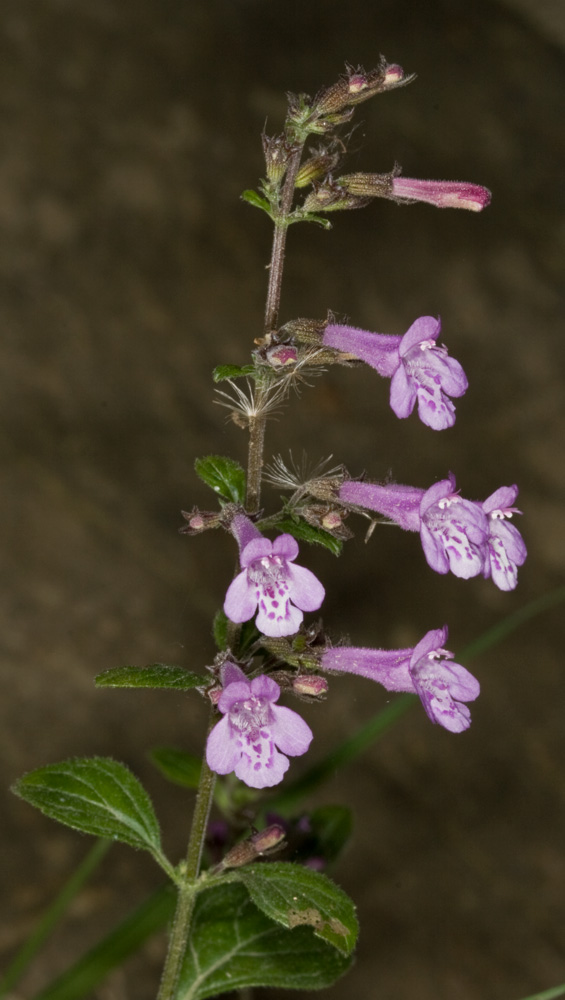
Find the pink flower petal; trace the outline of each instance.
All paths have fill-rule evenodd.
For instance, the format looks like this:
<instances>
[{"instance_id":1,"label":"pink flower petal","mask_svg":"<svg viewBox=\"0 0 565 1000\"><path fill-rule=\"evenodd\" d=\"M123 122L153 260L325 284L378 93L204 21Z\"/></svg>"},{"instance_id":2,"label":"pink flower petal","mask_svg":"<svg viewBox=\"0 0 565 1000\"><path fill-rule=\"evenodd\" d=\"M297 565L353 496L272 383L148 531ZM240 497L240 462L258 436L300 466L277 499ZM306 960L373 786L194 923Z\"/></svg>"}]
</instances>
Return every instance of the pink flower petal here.
<instances>
[{"instance_id":1,"label":"pink flower petal","mask_svg":"<svg viewBox=\"0 0 565 1000\"><path fill-rule=\"evenodd\" d=\"M223 609L225 614L232 622L239 623L249 620L253 615L257 606L256 588L248 582L247 570L243 570L231 583L226 594Z\"/></svg>"}]
</instances>

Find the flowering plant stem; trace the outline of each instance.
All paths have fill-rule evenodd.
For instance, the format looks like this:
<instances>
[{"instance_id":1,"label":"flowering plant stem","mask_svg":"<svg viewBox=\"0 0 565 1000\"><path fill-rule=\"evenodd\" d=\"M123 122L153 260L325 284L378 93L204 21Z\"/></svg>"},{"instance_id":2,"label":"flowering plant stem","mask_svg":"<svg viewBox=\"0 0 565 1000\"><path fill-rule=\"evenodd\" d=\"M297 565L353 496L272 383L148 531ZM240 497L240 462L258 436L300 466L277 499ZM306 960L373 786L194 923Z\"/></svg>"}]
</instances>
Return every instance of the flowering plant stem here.
<instances>
[{"instance_id":1,"label":"flowering plant stem","mask_svg":"<svg viewBox=\"0 0 565 1000\"><path fill-rule=\"evenodd\" d=\"M284 182L281 190L279 211L274 220L274 229L265 313L264 330L265 335L275 328L279 312L287 232L295 187L295 183L304 147L304 140L295 146L289 160ZM259 383L257 389L256 411L250 419L250 434L248 454L247 485L247 510L250 514L258 512L260 503L261 475L263 464L264 443L266 420L266 413L262 405L263 400L268 390L267 386Z\"/></svg>"},{"instance_id":2,"label":"flowering plant stem","mask_svg":"<svg viewBox=\"0 0 565 1000\"><path fill-rule=\"evenodd\" d=\"M203 846L213 795L216 774L210 770L204 755L199 786L185 863L179 869L177 905L170 938L168 952L157 1000L174 1000L183 958L185 953L196 896ZM296 179L305 141L296 144L290 157L280 196L280 208L274 219L274 229L265 314L264 333L268 333L277 323L280 302L288 221L292 206ZM263 463L266 416L262 401L268 390L267 386L258 384L255 412L250 419L250 433L247 478L247 511L255 514L259 509L261 479Z\"/></svg>"},{"instance_id":3,"label":"flowering plant stem","mask_svg":"<svg viewBox=\"0 0 565 1000\"><path fill-rule=\"evenodd\" d=\"M213 796L216 775L209 768L204 757L185 862L179 868L177 905L170 937L168 951L157 1000L174 1000L179 977L188 939L192 914L196 897L203 847Z\"/></svg>"}]
</instances>

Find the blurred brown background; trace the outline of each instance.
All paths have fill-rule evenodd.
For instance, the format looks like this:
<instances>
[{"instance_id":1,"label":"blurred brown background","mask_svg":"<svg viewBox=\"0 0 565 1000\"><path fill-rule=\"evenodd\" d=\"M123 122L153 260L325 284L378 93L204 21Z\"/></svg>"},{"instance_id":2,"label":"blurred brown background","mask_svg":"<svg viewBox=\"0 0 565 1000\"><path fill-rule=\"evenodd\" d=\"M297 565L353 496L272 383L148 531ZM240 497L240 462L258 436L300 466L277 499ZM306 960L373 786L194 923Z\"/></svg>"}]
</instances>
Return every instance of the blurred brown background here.
<instances>
[{"instance_id":1,"label":"blurred brown background","mask_svg":"<svg viewBox=\"0 0 565 1000\"><path fill-rule=\"evenodd\" d=\"M447 621L454 651L508 614L562 583L565 560L564 366L562 319L564 14L561 4L486 0L347 0L4 0L0 14L0 306L3 571L2 642L2 951L8 960L91 842L51 822L9 794L8 785L25 770L73 755L108 754L127 762L151 789L173 859L185 850L191 798L163 781L145 758L149 747L170 743L199 753L206 723L201 702L172 693L95 691L93 675L119 663L172 662L198 670L214 656L209 624L233 571L234 551L225 538L179 538L180 510L211 499L193 473L193 459L212 450L245 459L246 437L213 402L209 371L222 362L245 363L253 337L260 335L270 238L268 221L238 198L262 172L259 133L282 125L285 90L312 92L336 79L346 62L373 67L381 54L419 75L415 84L359 108L347 169L386 171L398 160L407 176L470 180L492 188L493 204L482 216L385 203L336 217L332 234L310 227L291 229L281 322L299 315L322 317L328 308L368 329L400 334L420 315L441 313L446 343L471 380L454 429L437 435L413 419L397 422L388 407L388 386L372 371L335 369L303 394L270 429L269 452L332 454L352 471L427 486L453 469L465 496L482 499L500 485L518 482L529 558L515 594L502 594L489 582L438 577L427 568L416 536L383 529L365 547L362 527L339 563L321 550L306 559L327 585L324 621L357 644L404 645ZM362 929L357 966L327 994L329 1000L514 1000L565 981L565 811L563 609L557 607L472 664L483 686L469 733L452 737L414 710L351 771L336 776L317 801L345 801L356 810L355 837L335 876L358 902ZM116 846L16 993L27 1000L160 881L150 859ZM384 705L388 696L366 680L336 679L327 704L305 712L317 735L308 761L293 762L294 776ZM96 993L96 1000L149 1000L156 992L163 942L157 941Z\"/></svg>"}]
</instances>

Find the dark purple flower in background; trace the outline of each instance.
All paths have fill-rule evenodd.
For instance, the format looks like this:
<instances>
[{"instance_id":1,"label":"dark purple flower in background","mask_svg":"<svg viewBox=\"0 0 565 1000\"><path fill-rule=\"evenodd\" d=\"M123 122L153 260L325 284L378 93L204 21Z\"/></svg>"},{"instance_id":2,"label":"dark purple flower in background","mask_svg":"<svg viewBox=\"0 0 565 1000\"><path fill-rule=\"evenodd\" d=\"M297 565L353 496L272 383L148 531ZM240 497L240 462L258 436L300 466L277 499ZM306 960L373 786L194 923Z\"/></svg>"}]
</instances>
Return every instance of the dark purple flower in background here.
<instances>
[{"instance_id":1,"label":"dark purple flower in background","mask_svg":"<svg viewBox=\"0 0 565 1000\"><path fill-rule=\"evenodd\" d=\"M282 534L273 542L263 536L249 523L256 533L241 549L240 560L242 571L229 585L224 604L224 612L231 621L238 623L249 620L259 608L255 626L264 634L273 637L289 636L297 632L303 619L303 612L317 610L322 604L325 594L324 587L310 570L293 564L299 550L296 540L289 534Z\"/></svg>"},{"instance_id":2,"label":"dark purple flower in background","mask_svg":"<svg viewBox=\"0 0 565 1000\"><path fill-rule=\"evenodd\" d=\"M466 182L423 180L409 178L402 176L395 176L392 180L392 196L399 201L417 201L429 203L436 207L459 208L475 211L480 211L489 205L491 200L491 194L489 190L482 186Z\"/></svg>"},{"instance_id":3,"label":"dark purple flower in background","mask_svg":"<svg viewBox=\"0 0 565 1000\"><path fill-rule=\"evenodd\" d=\"M475 700L480 692L480 685L474 676L461 665L453 662L453 654L443 648L449 631L445 628L429 631L415 647L394 650L348 647L340 647L326 650L322 655L321 666L324 670L353 673L378 682L388 690L417 693L430 720L453 732L461 732L470 727L470 712L464 702Z\"/></svg>"},{"instance_id":4,"label":"dark purple flower in background","mask_svg":"<svg viewBox=\"0 0 565 1000\"><path fill-rule=\"evenodd\" d=\"M234 664L227 662L223 669L223 691L218 702L218 709L224 716L211 731L208 737L206 752L207 763L212 770L220 774L234 773L250 787L259 788L270 787L280 782L289 766L287 755L296 756L306 753L313 736L310 728L298 714L292 710L275 704L280 695L280 687L265 674L248 681L242 670Z\"/></svg>"},{"instance_id":5,"label":"dark purple flower in background","mask_svg":"<svg viewBox=\"0 0 565 1000\"><path fill-rule=\"evenodd\" d=\"M351 355L370 365L382 376L391 378L390 405L397 417L403 419L411 414L417 401L419 416L423 423L438 431L454 425L455 419L455 408L449 397L461 397L468 387L467 379L459 362L449 356L446 348L436 343L441 331L440 320L427 315L416 320L403 337L375 333L339 324L327 324L323 337L323 344Z\"/></svg>"}]
</instances>

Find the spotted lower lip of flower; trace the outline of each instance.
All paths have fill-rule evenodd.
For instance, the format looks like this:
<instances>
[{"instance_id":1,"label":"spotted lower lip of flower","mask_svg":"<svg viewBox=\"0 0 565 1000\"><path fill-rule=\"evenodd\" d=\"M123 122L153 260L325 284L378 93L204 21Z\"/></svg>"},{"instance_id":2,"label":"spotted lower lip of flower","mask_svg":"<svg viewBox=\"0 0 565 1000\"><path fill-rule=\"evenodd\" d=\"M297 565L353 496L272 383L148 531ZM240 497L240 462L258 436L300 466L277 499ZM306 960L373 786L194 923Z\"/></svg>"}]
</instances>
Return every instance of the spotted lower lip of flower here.
<instances>
[{"instance_id":1,"label":"spotted lower lip of flower","mask_svg":"<svg viewBox=\"0 0 565 1000\"><path fill-rule=\"evenodd\" d=\"M436 343L441 331L441 320L425 315L414 322L402 339L399 348L400 363L391 379L390 406L399 418L406 418L411 414L417 400L419 416L423 423L435 430L443 430L455 424L455 408L449 397L461 397L468 389L468 382L462 367L458 361L450 357L445 347Z\"/></svg>"},{"instance_id":2,"label":"spotted lower lip of flower","mask_svg":"<svg viewBox=\"0 0 565 1000\"><path fill-rule=\"evenodd\" d=\"M333 672L345 672L352 673L374 680L390 691L417 693L430 720L453 732L461 732L470 727L470 711L464 703L475 699L480 692L479 682L462 666L452 661L454 656L444 648L447 637L447 627L429 631L415 647L394 650L348 647L340 647L325 650L321 659L321 668Z\"/></svg>"},{"instance_id":3,"label":"spotted lower lip of flower","mask_svg":"<svg viewBox=\"0 0 565 1000\"><path fill-rule=\"evenodd\" d=\"M483 572L487 556L487 543L489 528L487 517L480 503L463 499L455 490L455 478L451 475L448 479L438 482L425 493L420 506L420 534L425 557L432 569L443 574L450 571L459 578L468 579Z\"/></svg>"},{"instance_id":4,"label":"spotted lower lip of flower","mask_svg":"<svg viewBox=\"0 0 565 1000\"><path fill-rule=\"evenodd\" d=\"M488 206L491 200L491 194L489 190L482 186L465 182L424 180L414 179L401 176L395 176L392 181L392 196L398 201L416 201L425 202L441 208L460 208L478 212Z\"/></svg>"},{"instance_id":5,"label":"spotted lower lip of flower","mask_svg":"<svg viewBox=\"0 0 565 1000\"><path fill-rule=\"evenodd\" d=\"M414 649L409 667L415 690L419 696L430 720L453 732L461 732L469 728L471 720L469 710L465 702L476 700L480 692L480 685L476 678L461 665L453 662L453 654L444 648L447 637L447 627L427 633Z\"/></svg>"},{"instance_id":6,"label":"spotted lower lip of flower","mask_svg":"<svg viewBox=\"0 0 565 1000\"><path fill-rule=\"evenodd\" d=\"M256 626L263 634L274 637L291 635L297 632L303 619L303 612L317 610L323 602L326 590L309 569L292 564L299 551L297 541L289 534L282 534L273 542L261 536L253 538L242 548L240 559L242 571L231 583L224 602L224 612L231 621L238 623L250 620L257 610Z\"/></svg>"},{"instance_id":7,"label":"spotted lower lip of flower","mask_svg":"<svg viewBox=\"0 0 565 1000\"><path fill-rule=\"evenodd\" d=\"M233 664L228 664L225 686L217 706L224 716L209 733L205 757L210 768L221 775L235 772L236 776L253 788L271 787L281 781L289 766L288 756L298 756L306 752L313 737L311 730L301 717L292 710L275 704L280 695L280 688L270 677L262 675L249 681L241 670Z\"/></svg>"},{"instance_id":8,"label":"spotted lower lip of flower","mask_svg":"<svg viewBox=\"0 0 565 1000\"><path fill-rule=\"evenodd\" d=\"M444 430L455 423L455 408L450 398L463 396L468 387L468 381L459 362L449 356L445 346L436 344L442 328L440 320L430 316L422 316L414 322L403 337L376 333L344 325L330 323L325 328L322 344L359 359L374 368L381 376L391 378L390 405L397 417L404 419L411 414L417 401L419 416L423 423L435 430Z\"/></svg>"},{"instance_id":9,"label":"spotted lower lip of flower","mask_svg":"<svg viewBox=\"0 0 565 1000\"><path fill-rule=\"evenodd\" d=\"M518 486L501 487L481 504L488 520L489 532L487 546L488 555L483 572L484 577L491 576L495 584L503 591L510 591L516 587L518 569L524 562L527 556L527 549L520 533L513 524L508 523L514 514L521 514L520 510L513 506L518 494Z\"/></svg>"}]
</instances>

